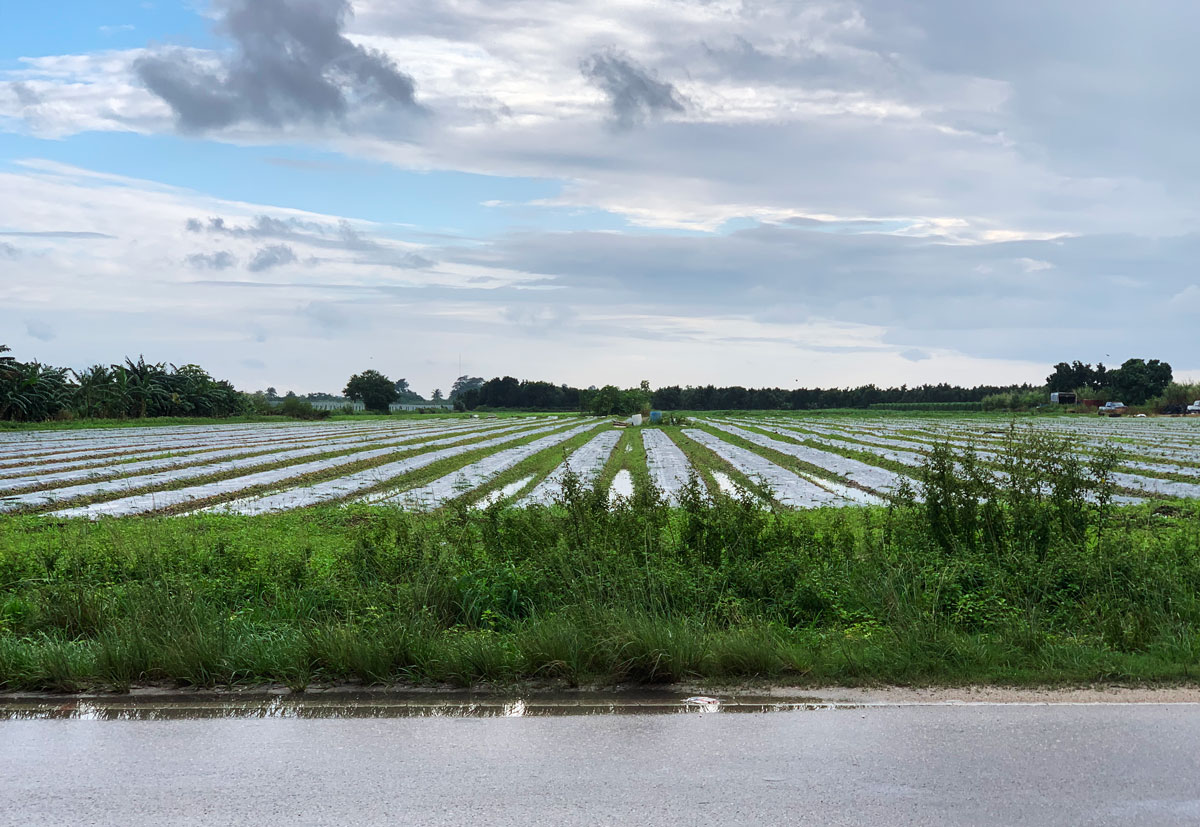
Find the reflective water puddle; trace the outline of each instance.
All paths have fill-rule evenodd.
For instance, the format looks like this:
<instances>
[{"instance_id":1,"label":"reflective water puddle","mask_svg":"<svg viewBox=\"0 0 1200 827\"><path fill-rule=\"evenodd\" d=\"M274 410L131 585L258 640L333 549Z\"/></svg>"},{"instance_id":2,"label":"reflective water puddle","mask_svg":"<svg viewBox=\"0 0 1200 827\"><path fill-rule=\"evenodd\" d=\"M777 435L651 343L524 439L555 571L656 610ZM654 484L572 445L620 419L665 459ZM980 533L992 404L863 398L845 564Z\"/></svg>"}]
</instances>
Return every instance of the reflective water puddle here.
<instances>
[{"instance_id":1,"label":"reflective water puddle","mask_svg":"<svg viewBox=\"0 0 1200 827\"><path fill-rule=\"evenodd\" d=\"M234 696L159 695L149 698L95 696L65 700L35 698L0 701L0 721L73 719L78 720L117 720L240 719L500 718L600 715L692 714L697 715L776 712L844 708L848 706L803 698L786 699L743 697L729 698L650 694L583 693L534 695L522 697L468 696L337 692L327 695L238 694Z\"/></svg>"}]
</instances>

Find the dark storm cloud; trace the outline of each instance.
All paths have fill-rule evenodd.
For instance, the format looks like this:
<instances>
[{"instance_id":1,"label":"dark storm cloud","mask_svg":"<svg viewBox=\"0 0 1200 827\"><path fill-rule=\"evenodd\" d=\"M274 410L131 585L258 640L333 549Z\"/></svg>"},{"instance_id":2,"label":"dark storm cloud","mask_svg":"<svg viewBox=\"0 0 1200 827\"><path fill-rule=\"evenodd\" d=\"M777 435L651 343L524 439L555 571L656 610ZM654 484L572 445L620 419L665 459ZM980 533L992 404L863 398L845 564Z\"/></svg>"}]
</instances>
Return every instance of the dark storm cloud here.
<instances>
[{"instance_id":1,"label":"dark storm cloud","mask_svg":"<svg viewBox=\"0 0 1200 827\"><path fill-rule=\"evenodd\" d=\"M580 62L580 69L584 77L608 96L614 125L621 129L630 129L664 112L685 112L685 100L672 84L657 79L646 69L638 65L627 55L615 49L594 53Z\"/></svg>"},{"instance_id":2,"label":"dark storm cloud","mask_svg":"<svg viewBox=\"0 0 1200 827\"><path fill-rule=\"evenodd\" d=\"M185 260L188 265L197 269L224 270L236 265L236 258L228 251L222 250L207 254L199 253L188 255Z\"/></svg>"},{"instance_id":3,"label":"dark storm cloud","mask_svg":"<svg viewBox=\"0 0 1200 827\"><path fill-rule=\"evenodd\" d=\"M261 272L279 266L296 262L297 258L293 250L287 245L280 244L267 246L259 249L248 265L248 269L253 272Z\"/></svg>"},{"instance_id":4,"label":"dark storm cloud","mask_svg":"<svg viewBox=\"0 0 1200 827\"><path fill-rule=\"evenodd\" d=\"M248 121L276 127L302 121L320 123L343 118L359 104L417 111L413 80L382 53L354 44L341 33L351 10L349 0L224 0L220 6L225 12L218 30L234 40L234 53L218 67L200 63L182 51L163 52L138 59L133 68L142 82L172 108L183 131L200 132Z\"/></svg>"}]
</instances>

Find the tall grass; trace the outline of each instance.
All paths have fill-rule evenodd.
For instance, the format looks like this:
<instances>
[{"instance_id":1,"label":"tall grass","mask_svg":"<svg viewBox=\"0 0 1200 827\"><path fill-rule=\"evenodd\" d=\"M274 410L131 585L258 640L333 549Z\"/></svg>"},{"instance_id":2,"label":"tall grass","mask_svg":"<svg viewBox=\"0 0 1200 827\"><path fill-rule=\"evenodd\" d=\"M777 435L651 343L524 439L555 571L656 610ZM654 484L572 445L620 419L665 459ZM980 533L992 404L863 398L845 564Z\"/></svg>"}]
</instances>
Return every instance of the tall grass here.
<instances>
[{"instance_id":1,"label":"tall grass","mask_svg":"<svg viewBox=\"0 0 1200 827\"><path fill-rule=\"evenodd\" d=\"M752 499L686 492L679 508L669 508L649 489L611 507L604 496L568 480L562 503L550 508L472 510L458 503L430 515L363 507L249 517L217 516L55 522L31 516L0 519L0 688L68 691L94 687L122 690L149 682L203 687L268 682L299 688L326 681L454 683L545 681L578 684L760 679L795 682L1034 682L1193 680L1200 649L1200 505L1183 501L1116 509L1108 473L1120 457L1102 454L1082 464L1069 444L1015 430L1006 440L1001 475L967 452L935 445L919 485L882 508L773 512Z\"/></svg>"}]
</instances>

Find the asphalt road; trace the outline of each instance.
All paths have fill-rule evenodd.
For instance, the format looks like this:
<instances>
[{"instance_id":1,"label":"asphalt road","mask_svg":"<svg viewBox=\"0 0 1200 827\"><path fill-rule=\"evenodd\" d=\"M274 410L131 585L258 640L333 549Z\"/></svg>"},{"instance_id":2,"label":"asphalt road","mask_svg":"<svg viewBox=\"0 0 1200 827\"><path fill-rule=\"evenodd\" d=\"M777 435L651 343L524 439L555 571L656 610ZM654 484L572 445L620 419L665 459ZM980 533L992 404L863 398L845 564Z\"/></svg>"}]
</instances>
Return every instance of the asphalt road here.
<instances>
[{"instance_id":1,"label":"asphalt road","mask_svg":"<svg viewBox=\"0 0 1200 827\"><path fill-rule=\"evenodd\" d=\"M291 825L838 825L949 824L997 825L1194 824L1200 820L1200 705L1093 705L1089 706L907 706L738 714L644 714L506 718L439 718L99 720L0 720L0 825L286 824Z\"/></svg>"}]
</instances>

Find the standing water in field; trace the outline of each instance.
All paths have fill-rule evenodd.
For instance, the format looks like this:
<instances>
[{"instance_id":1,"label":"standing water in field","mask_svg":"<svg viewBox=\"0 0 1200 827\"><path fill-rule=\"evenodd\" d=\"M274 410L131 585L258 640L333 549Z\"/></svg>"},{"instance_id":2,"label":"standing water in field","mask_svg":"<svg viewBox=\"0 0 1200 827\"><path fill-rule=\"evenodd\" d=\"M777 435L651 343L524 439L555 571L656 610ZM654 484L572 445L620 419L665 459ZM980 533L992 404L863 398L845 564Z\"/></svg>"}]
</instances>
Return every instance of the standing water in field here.
<instances>
[{"instance_id":1,"label":"standing water in field","mask_svg":"<svg viewBox=\"0 0 1200 827\"><path fill-rule=\"evenodd\" d=\"M629 499L633 496L634 490L633 479L631 473L626 469L621 469L615 476L610 485L608 493L608 499L610 504L614 503L619 499Z\"/></svg>"},{"instance_id":2,"label":"standing water in field","mask_svg":"<svg viewBox=\"0 0 1200 827\"><path fill-rule=\"evenodd\" d=\"M508 499L524 488L535 476L529 475L506 485L487 494L475 503L472 507L477 510L483 510L498 502Z\"/></svg>"}]
</instances>

